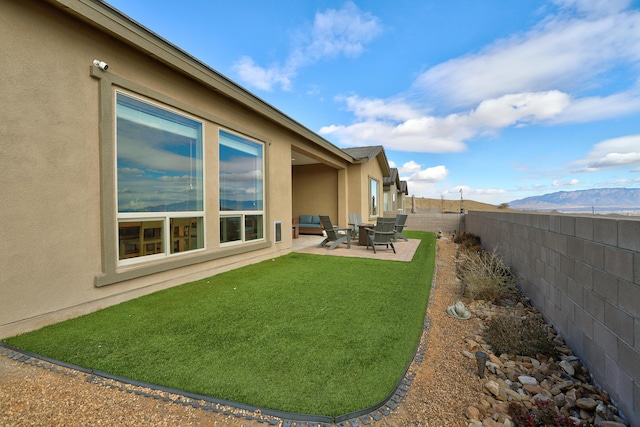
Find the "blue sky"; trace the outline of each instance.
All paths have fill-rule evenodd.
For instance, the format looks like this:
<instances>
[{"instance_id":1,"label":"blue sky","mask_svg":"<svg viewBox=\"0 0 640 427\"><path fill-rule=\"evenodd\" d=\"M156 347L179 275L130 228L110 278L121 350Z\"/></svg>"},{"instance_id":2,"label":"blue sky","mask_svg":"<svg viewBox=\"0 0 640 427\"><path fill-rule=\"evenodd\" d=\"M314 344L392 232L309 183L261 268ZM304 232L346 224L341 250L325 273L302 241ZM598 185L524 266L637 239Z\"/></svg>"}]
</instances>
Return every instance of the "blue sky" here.
<instances>
[{"instance_id":1,"label":"blue sky","mask_svg":"<svg viewBox=\"0 0 640 427\"><path fill-rule=\"evenodd\" d=\"M109 0L109 4L192 55L339 147L383 145L390 163L408 183L410 196L452 199L464 198L495 204L553 192L612 187L640 188L640 3L629 0L451 0L364 0L346 1L320 0L237 0L231 1L187 0Z\"/></svg>"}]
</instances>

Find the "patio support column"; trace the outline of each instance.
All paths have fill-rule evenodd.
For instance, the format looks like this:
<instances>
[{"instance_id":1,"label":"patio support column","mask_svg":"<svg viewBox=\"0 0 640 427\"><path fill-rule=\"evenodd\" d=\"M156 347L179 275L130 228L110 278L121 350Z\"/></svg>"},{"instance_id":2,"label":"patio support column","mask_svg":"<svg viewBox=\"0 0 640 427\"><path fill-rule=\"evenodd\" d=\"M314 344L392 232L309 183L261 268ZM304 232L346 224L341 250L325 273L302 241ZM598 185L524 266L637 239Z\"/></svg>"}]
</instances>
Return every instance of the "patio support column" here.
<instances>
[{"instance_id":1,"label":"patio support column","mask_svg":"<svg viewBox=\"0 0 640 427\"><path fill-rule=\"evenodd\" d=\"M338 170L338 222L341 227L348 227L348 185L347 168L342 168Z\"/></svg>"}]
</instances>

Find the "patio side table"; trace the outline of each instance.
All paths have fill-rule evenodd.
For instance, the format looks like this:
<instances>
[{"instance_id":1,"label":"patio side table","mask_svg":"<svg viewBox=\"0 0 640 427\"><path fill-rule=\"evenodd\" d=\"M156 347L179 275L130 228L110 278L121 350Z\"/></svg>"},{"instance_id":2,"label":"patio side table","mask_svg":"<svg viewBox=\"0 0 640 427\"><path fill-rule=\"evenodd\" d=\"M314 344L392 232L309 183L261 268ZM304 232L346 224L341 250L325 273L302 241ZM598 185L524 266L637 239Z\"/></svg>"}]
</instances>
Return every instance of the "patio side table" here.
<instances>
[{"instance_id":1,"label":"patio side table","mask_svg":"<svg viewBox=\"0 0 640 427\"><path fill-rule=\"evenodd\" d=\"M368 235L366 228L372 228L375 226L372 224L360 224L359 227L359 237L358 244L361 246L365 246L367 245Z\"/></svg>"}]
</instances>

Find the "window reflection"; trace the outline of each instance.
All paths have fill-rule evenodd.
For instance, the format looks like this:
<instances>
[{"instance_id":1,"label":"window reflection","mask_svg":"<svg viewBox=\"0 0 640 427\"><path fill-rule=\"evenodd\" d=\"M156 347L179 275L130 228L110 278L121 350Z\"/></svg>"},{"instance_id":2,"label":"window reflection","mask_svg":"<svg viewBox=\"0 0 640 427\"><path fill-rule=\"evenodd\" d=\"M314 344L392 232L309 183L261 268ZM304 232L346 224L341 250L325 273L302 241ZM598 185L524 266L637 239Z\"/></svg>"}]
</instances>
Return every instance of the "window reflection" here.
<instances>
[{"instance_id":1,"label":"window reflection","mask_svg":"<svg viewBox=\"0 0 640 427\"><path fill-rule=\"evenodd\" d=\"M378 202L377 198L378 194L378 181L374 179L370 178L369 206L369 212L370 216L378 216Z\"/></svg>"},{"instance_id":2,"label":"window reflection","mask_svg":"<svg viewBox=\"0 0 640 427\"><path fill-rule=\"evenodd\" d=\"M199 211L203 210L202 171L202 127L201 123L122 94L117 94L117 156L118 212L144 212Z\"/></svg>"},{"instance_id":3,"label":"window reflection","mask_svg":"<svg viewBox=\"0 0 640 427\"><path fill-rule=\"evenodd\" d=\"M219 148L219 167L220 223L220 243L240 242L264 239L264 205L263 201L264 189L263 173L264 169L264 145L225 131L220 131Z\"/></svg>"}]
</instances>

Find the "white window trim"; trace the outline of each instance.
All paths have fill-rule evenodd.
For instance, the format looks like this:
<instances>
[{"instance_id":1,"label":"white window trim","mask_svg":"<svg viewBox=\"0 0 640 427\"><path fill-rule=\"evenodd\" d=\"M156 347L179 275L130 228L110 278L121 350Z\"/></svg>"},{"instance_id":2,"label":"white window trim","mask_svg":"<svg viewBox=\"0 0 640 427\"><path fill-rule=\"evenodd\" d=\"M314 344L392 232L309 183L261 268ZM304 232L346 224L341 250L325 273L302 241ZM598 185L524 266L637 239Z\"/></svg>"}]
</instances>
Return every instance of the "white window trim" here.
<instances>
[{"instance_id":1,"label":"white window trim","mask_svg":"<svg viewBox=\"0 0 640 427\"><path fill-rule=\"evenodd\" d=\"M262 210L246 211L247 210L237 211L218 211L219 215L219 220L226 217L235 217L240 216L243 225L241 228L241 240L226 242L221 242L221 236L219 236L219 243L221 248L232 246L251 244L257 242L266 241L267 236L266 227L266 221L267 221L265 208L266 204L266 185L265 178L263 175L262 184ZM246 240L244 223L246 215L262 215L262 226L263 234L260 239ZM217 135L218 141L218 145L220 145L220 132L223 131L227 133L233 134L239 137L260 145L262 149L261 161L263 174L266 174L266 150L267 144L264 142L227 128L219 127ZM220 173L220 158L218 155L218 176ZM218 187L218 199L221 191ZM221 181L218 178L218 183Z\"/></svg>"}]
</instances>

